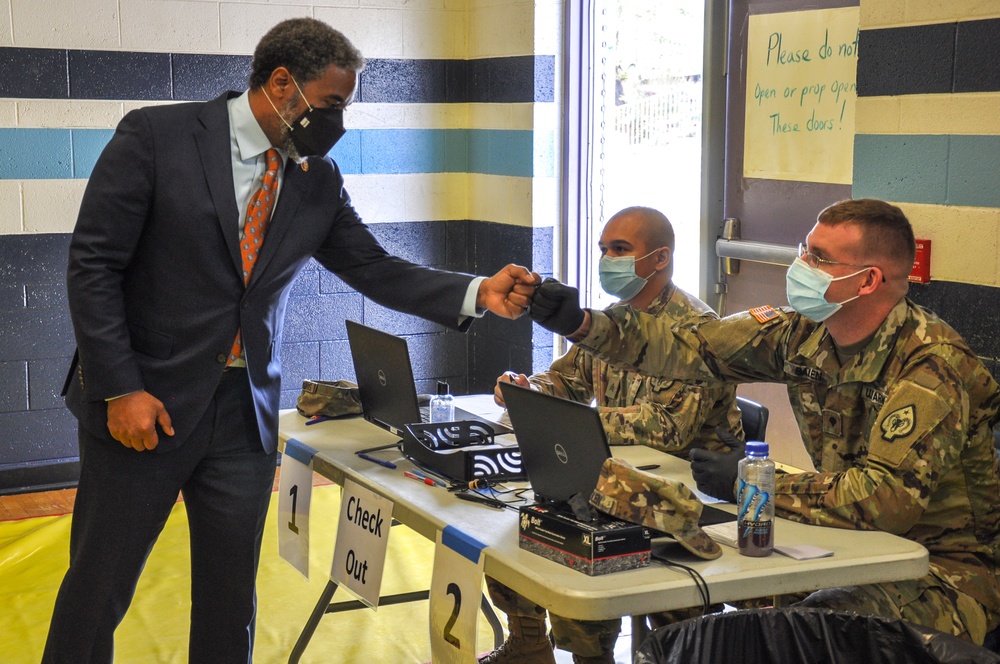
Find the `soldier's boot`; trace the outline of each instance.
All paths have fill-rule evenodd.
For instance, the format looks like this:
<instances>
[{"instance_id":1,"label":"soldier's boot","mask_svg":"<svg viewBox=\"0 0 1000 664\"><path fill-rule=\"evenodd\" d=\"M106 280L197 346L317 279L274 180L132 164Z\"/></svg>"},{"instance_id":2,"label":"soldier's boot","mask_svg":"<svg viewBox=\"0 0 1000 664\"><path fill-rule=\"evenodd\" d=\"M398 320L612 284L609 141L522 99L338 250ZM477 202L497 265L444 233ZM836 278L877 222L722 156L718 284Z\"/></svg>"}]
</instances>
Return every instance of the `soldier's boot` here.
<instances>
[{"instance_id":1,"label":"soldier's boot","mask_svg":"<svg viewBox=\"0 0 1000 664\"><path fill-rule=\"evenodd\" d=\"M479 659L479 664L556 664L553 652L553 647L548 637L544 618L533 618L524 616L508 615L509 636L499 648Z\"/></svg>"},{"instance_id":2,"label":"soldier's boot","mask_svg":"<svg viewBox=\"0 0 1000 664\"><path fill-rule=\"evenodd\" d=\"M574 664L615 664L614 654L611 652L607 652L596 656L584 656L573 654L573 660Z\"/></svg>"}]
</instances>

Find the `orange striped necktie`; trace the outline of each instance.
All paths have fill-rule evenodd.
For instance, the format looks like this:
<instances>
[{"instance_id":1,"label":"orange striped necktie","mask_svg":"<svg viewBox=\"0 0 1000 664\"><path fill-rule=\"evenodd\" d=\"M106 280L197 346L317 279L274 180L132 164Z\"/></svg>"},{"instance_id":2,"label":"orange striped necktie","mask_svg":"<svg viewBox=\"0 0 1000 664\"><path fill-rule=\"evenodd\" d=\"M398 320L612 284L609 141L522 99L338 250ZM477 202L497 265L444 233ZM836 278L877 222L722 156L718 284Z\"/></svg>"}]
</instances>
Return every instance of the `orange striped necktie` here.
<instances>
[{"instance_id":1,"label":"orange striped necktie","mask_svg":"<svg viewBox=\"0 0 1000 664\"><path fill-rule=\"evenodd\" d=\"M278 173L282 163L278 149L272 148L265 153L266 170L261 179L261 186L250 198L240 239L240 246L242 258L242 271L244 284L248 283L263 244L266 228L274 206ZM227 366L241 356L241 335L238 331L228 357Z\"/></svg>"}]
</instances>

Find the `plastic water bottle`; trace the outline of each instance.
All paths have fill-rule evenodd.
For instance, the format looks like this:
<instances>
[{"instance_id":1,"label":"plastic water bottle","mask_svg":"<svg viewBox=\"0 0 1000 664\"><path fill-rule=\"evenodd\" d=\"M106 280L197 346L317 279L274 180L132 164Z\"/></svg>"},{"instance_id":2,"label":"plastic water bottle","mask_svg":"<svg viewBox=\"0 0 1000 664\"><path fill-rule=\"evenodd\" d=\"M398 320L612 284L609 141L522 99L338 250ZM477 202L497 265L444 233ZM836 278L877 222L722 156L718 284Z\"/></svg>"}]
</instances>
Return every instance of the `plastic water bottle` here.
<instances>
[{"instance_id":1,"label":"plastic water bottle","mask_svg":"<svg viewBox=\"0 0 1000 664\"><path fill-rule=\"evenodd\" d=\"M431 422L450 422L454 421L454 397L450 394L448 382L440 381L437 384L437 394L430 399L430 416Z\"/></svg>"},{"instance_id":2,"label":"plastic water bottle","mask_svg":"<svg viewBox=\"0 0 1000 664\"><path fill-rule=\"evenodd\" d=\"M772 554L774 539L774 512L775 462L768 457L769 449L767 442L748 441L746 445L746 457L738 463L738 511L737 524L738 546L740 554L753 557L763 557Z\"/></svg>"}]
</instances>

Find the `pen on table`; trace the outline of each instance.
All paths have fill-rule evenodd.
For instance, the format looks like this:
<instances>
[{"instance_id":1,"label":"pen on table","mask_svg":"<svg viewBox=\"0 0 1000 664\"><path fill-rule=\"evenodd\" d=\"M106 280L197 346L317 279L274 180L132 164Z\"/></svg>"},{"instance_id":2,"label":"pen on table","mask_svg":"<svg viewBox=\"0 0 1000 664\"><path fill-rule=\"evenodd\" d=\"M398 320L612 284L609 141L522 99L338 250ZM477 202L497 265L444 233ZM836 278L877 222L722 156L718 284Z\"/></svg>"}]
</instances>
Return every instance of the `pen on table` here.
<instances>
[{"instance_id":1,"label":"pen on table","mask_svg":"<svg viewBox=\"0 0 1000 664\"><path fill-rule=\"evenodd\" d=\"M394 463L374 457L364 453L356 453L358 457L388 468L392 469L396 469L398 467Z\"/></svg>"},{"instance_id":2,"label":"pen on table","mask_svg":"<svg viewBox=\"0 0 1000 664\"><path fill-rule=\"evenodd\" d=\"M647 464L649 465L645 465L639 466L638 465L637 470L647 471L656 469L660 467L659 464Z\"/></svg>"},{"instance_id":3,"label":"pen on table","mask_svg":"<svg viewBox=\"0 0 1000 664\"><path fill-rule=\"evenodd\" d=\"M439 480L435 478L428 475L420 470L414 469L413 471L409 471L421 479L426 481L436 486L446 487L447 485Z\"/></svg>"},{"instance_id":4,"label":"pen on table","mask_svg":"<svg viewBox=\"0 0 1000 664\"><path fill-rule=\"evenodd\" d=\"M432 486L436 486L435 482L431 478L420 476L414 472L408 471L404 471L404 476L421 482L427 485Z\"/></svg>"},{"instance_id":5,"label":"pen on table","mask_svg":"<svg viewBox=\"0 0 1000 664\"><path fill-rule=\"evenodd\" d=\"M325 421L335 419L327 416L318 415L310 418L305 422L305 425L310 425Z\"/></svg>"},{"instance_id":6,"label":"pen on table","mask_svg":"<svg viewBox=\"0 0 1000 664\"><path fill-rule=\"evenodd\" d=\"M474 502L498 509L504 509L505 507L502 502L484 497L477 494L455 493L457 498L471 502Z\"/></svg>"}]
</instances>

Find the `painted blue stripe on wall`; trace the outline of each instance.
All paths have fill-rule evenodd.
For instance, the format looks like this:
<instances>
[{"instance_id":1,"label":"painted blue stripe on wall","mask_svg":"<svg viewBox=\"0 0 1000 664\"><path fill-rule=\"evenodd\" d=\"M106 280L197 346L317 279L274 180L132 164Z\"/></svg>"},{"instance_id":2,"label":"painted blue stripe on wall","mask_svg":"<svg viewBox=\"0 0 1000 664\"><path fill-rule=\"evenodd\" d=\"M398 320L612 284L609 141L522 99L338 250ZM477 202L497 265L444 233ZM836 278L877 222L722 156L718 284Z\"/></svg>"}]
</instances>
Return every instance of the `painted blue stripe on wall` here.
<instances>
[{"instance_id":1,"label":"painted blue stripe on wall","mask_svg":"<svg viewBox=\"0 0 1000 664\"><path fill-rule=\"evenodd\" d=\"M0 179L65 179L73 177L72 162L72 144L70 130L52 129L0 129Z\"/></svg>"},{"instance_id":2,"label":"painted blue stripe on wall","mask_svg":"<svg viewBox=\"0 0 1000 664\"><path fill-rule=\"evenodd\" d=\"M988 207L1000 207L1000 191L996 175L1000 170L1000 136L896 135L856 135L855 142L853 188L853 197L874 197L903 202Z\"/></svg>"},{"instance_id":3,"label":"painted blue stripe on wall","mask_svg":"<svg viewBox=\"0 0 1000 664\"><path fill-rule=\"evenodd\" d=\"M467 172L532 178L536 169L532 130L418 129L366 129L349 131L331 152L344 174L406 174L448 172ZM0 129L0 179L61 179L89 177L98 156L113 134L111 129ZM554 173L553 153L549 151L538 159L541 175Z\"/></svg>"}]
</instances>

